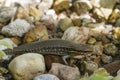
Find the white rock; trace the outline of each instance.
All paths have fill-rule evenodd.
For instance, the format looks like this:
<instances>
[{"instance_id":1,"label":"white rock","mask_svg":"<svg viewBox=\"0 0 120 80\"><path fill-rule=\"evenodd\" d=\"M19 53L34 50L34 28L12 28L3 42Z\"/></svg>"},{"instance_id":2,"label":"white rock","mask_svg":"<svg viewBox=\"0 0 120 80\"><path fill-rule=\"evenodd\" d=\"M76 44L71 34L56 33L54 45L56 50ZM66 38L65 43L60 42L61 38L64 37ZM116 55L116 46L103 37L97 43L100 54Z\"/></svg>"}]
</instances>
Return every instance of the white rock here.
<instances>
[{"instance_id":1,"label":"white rock","mask_svg":"<svg viewBox=\"0 0 120 80\"><path fill-rule=\"evenodd\" d=\"M118 1L116 0L91 0L91 4L95 7L100 7L112 9L115 5L115 3Z\"/></svg>"},{"instance_id":2,"label":"white rock","mask_svg":"<svg viewBox=\"0 0 120 80\"><path fill-rule=\"evenodd\" d=\"M43 56L39 54L35 53L26 53L28 54L24 54L17 57L11 61L9 65L9 69L13 76L15 80L31 80L36 76L44 73L45 71L45 65Z\"/></svg>"},{"instance_id":3,"label":"white rock","mask_svg":"<svg viewBox=\"0 0 120 80\"><path fill-rule=\"evenodd\" d=\"M29 26L31 25L26 21L22 19L17 19L13 22L12 22L6 26L3 27L1 31L2 33L6 35L17 36L22 37L24 33L28 32L28 30L33 26Z\"/></svg>"},{"instance_id":4,"label":"white rock","mask_svg":"<svg viewBox=\"0 0 120 80\"><path fill-rule=\"evenodd\" d=\"M49 21L53 22L56 27L58 22L57 19L57 14L56 14L54 9L48 9L50 10L46 10L44 15L41 17L41 21Z\"/></svg>"},{"instance_id":5,"label":"white rock","mask_svg":"<svg viewBox=\"0 0 120 80\"><path fill-rule=\"evenodd\" d=\"M44 12L49 9L52 5L53 4L53 0L42 0L42 1L39 5L39 9L40 9Z\"/></svg>"},{"instance_id":6,"label":"white rock","mask_svg":"<svg viewBox=\"0 0 120 80\"><path fill-rule=\"evenodd\" d=\"M5 4L3 5L10 7L15 5L15 3L17 3L21 5L21 6L25 8L31 5L35 5L34 6L38 5L41 1L42 0L5 0Z\"/></svg>"},{"instance_id":7,"label":"white rock","mask_svg":"<svg viewBox=\"0 0 120 80\"><path fill-rule=\"evenodd\" d=\"M106 8L95 8L94 13L101 17L106 19L107 20L112 12L112 9Z\"/></svg>"},{"instance_id":8,"label":"white rock","mask_svg":"<svg viewBox=\"0 0 120 80\"><path fill-rule=\"evenodd\" d=\"M89 28L83 27L71 27L69 28L65 31L63 36L62 39L72 41L79 44L85 44L89 38L90 32Z\"/></svg>"}]
</instances>

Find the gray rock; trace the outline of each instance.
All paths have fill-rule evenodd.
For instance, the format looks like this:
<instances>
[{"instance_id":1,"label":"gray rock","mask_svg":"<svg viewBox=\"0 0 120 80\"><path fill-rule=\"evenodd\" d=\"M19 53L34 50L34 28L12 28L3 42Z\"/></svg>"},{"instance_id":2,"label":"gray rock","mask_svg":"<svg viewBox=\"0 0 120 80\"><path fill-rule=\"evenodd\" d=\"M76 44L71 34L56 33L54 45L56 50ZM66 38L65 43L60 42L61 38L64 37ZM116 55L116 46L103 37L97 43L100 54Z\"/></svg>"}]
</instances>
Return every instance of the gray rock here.
<instances>
[{"instance_id":1,"label":"gray rock","mask_svg":"<svg viewBox=\"0 0 120 80\"><path fill-rule=\"evenodd\" d=\"M45 71L45 65L43 56L39 54L35 53L26 53L28 54L24 54L17 57L11 61L9 65L9 69L15 80L30 80L34 78L36 76L40 74L43 74Z\"/></svg>"},{"instance_id":2,"label":"gray rock","mask_svg":"<svg viewBox=\"0 0 120 80\"><path fill-rule=\"evenodd\" d=\"M29 23L25 20L21 19L17 19L13 22L11 22L11 23L7 25L2 28L1 33L6 34L4 35L17 36L22 37L24 33L28 32L28 31L31 27Z\"/></svg>"},{"instance_id":3,"label":"gray rock","mask_svg":"<svg viewBox=\"0 0 120 80\"><path fill-rule=\"evenodd\" d=\"M37 76L32 80L61 80L59 78L54 75L50 74L43 74L38 76Z\"/></svg>"},{"instance_id":4,"label":"gray rock","mask_svg":"<svg viewBox=\"0 0 120 80\"><path fill-rule=\"evenodd\" d=\"M72 67L64 65L57 63L53 63L52 66L51 71L50 69L49 73L57 76L61 79L59 80L78 80L80 77L80 73L78 68L76 67Z\"/></svg>"}]
</instances>

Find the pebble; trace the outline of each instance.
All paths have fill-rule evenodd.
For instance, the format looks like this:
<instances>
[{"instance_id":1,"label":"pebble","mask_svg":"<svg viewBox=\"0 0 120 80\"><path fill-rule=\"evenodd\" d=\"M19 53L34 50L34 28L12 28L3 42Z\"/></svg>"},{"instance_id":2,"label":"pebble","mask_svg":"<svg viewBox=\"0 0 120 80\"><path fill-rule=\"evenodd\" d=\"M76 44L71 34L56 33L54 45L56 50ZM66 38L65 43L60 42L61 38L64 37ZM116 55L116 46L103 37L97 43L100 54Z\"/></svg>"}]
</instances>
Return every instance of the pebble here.
<instances>
[{"instance_id":1,"label":"pebble","mask_svg":"<svg viewBox=\"0 0 120 80\"><path fill-rule=\"evenodd\" d=\"M118 48L112 43L107 43L109 44L105 44L104 47L104 52L109 55L114 56L118 54Z\"/></svg>"},{"instance_id":2,"label":"pebble","mask_svg":"<svg viewBox=\"0 0 120 80\"><path fill-rule=\"evenodd\" d=\"M102 54L101 59L103 63L108 63L112 62L112 57L104 54Z\"/></svg>"},{"instance_id":3,"label":"pebble","mask_svg":"<svg viewBox=\"0 0 120 80\"><path fill-rule=\"evenodd\" d=\"M61 79L59 80L78 80L80 77L80 73L78 68L76 67L72 67L65 65L57 63L53 63L52 66L51 71L50 69L49 73L57 76Z\"/></svg>"},{"instance_id":4,"label":"pebble","mask_svg":"<svg viewBox=\"0 0 120 80\"><path fill-rule=\"evenodd\" d=\"M32 80L61 80L59 78L54 75L50 74L43 74L38 76L37 76Z\"/></svg>"},{"instance_id":5,"label":"pebble","mask_svg":"<svg viewBox=\"0 0 120 80\"><path fill-rule=\"evenodd\" d=\"M40 74L43 74L45 71L45 64L43 56L39 54L35 53L26 53L28 54L24 54L19 56L15 58L10 62L8 68L9 66L9 69L15 80L30 80L34 78L36 76Z\"/></svg>"},{"instance_id":6,"label":"pebble","mask_svg":"<svg viewBox=\"0 0 120 80\"><path fill-rule=\"evenodd\" d=\"M55 0L55 2L53 6L54 10L58 13L64 10L66 10L70 7L69 4L70 4L69 0Z\"/></svg>"},{"instance_id":7,"label":"pebble","mask_svg":"<svg viewBox=\"0 0 120 80\"><path fill-rule=\"evenodd\" d=\"M40 41L49 39L48 35L49 37L46 26L41 24L39 25L38 25L34 28L30 29L25 35L24 37L24 41L25 43L29 43L37 40L41 40Z\"/></svg>"},{"instance_id":8,"label":"pebble","mask_svg":"<svg viewBox=\"0 0 120 80\"><path fill-rule=\"evenodd\" d=\"M68 29L70 27L74 26L71 19L67 17L65 18L60 20L58 24L59 25L61 30L64 31Z\"/></svg>"},{"instance_id":9,"label":"pebble","mask_svg":"<svg viewBox=\"0 0 120 80\"><path fill-rule=\"evenodd\" d=\"M1 33L6 35L9 36L17 36L21 37L25 34L24 33L28 32L31 27L30 25L26 20L22 19L16 19L16 20L7 25L2 28Z\"/></svg>"},{"instance_id":10,"label":"pebble","mask_svg":"<svg viewBox=\"0 0 120 80\"><path fill-rule=\"evenodd\" d=\"M74 1L73 5L74 9L76 12L76 13L80 15L81 14L87 13L91 8L92 10L92 5L89 0L77 0L75 1Z\"/></svg>"},{"instance_id":11,"label":"pebble","mask_svg":"<svg viewBox=\"0 0 120 80\"><path fill-rule=\"evenodd\" d=\"M67 29L64 33L62 38L63 40L67 40L72 41L78 44L85 44L88 40L90 36L90 32L89 28L83 27L71 27Z\"/></svg>"},{"instance_id":12,"label":"pebble","mask_svg":"<svg viewBox=\"0 0 120 80\"><path fill-rule=\"evenodd\" d=\"M9 20L10 22L10 20L14 15L16 11L16 8L10 7L2 7L4 6L0 7L0 22L3 23L7 23Z\"/></svg>"}]
</instances>

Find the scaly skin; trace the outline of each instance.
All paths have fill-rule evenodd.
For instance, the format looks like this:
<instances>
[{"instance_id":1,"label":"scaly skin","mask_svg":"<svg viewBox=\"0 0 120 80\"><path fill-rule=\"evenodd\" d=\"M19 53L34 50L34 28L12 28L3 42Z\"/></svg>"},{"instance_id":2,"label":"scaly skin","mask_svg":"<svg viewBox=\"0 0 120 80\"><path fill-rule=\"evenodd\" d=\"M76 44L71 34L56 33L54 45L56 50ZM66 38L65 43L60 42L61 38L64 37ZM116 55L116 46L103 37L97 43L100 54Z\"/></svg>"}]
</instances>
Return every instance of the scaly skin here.
<instances>
[{"instance_id":1,"label":"scaly skin","mask_svg":"<svg viewBox=\"0 0 120 80\"><path fill-rule=\"evenodd\" d=\"M46 54L60 55L64 56L65 55L70 55L72 53L80 53L78 54L83 55L88 52L92 52L93 50L93 48L91 46L83 44L76 44L72 42L65 40L44 40L46 41L41 41L35 42L28 44L23 45L16 47L11 50L10 49L8 50L4 50L5 53L10 55L11 54L16 54L14 55L19 54L17 55L29 52L33 52L43 54L43 55Z\"/></svg>"}]
</instances>

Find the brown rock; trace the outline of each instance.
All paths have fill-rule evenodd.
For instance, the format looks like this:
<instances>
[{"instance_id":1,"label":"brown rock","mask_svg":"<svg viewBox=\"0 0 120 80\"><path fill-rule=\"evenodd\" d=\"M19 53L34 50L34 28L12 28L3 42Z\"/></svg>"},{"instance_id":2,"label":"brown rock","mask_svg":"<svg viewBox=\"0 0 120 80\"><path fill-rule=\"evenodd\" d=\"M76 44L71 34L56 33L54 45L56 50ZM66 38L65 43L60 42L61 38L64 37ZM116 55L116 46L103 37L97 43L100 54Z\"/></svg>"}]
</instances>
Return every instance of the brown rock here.
<instances>
[{"instance_id":1,"label":"brown rock","mask_svg":"<svg viewBox=\"0 0 120 80\"><path fill-rule=\"evenodd\" d=\"M49 30L53 32L55 32L55 28L56 30L54 23L48 20L46 20L42 22L47 28Z\"/></svg>"},{"instance_id":2,"label":"brown rock","mask_svg":"<svg viewBox=\"0 0 120 80\"><path fill-rule=\"evenodd\" d=\"M13 38L9 38L16 44L19 45L21 42L20 38L16 37L11 37Z\"/></svg>"},{"instance_id":3,"label":"brown rock","mask_svg":"<svg viewBox=\"0 0 120 80\"><path fill-rule=\"evenodd\" d=\"M92 6L89 0L77 0L75 1L74 1L73 5L74 9L76 12L76 13L80 15L81 14L87 13L91 8L92 10Z\"/></svg>"},{"instance_id":4,"label":"brown rock","mask_svg":"<svg viewBox=\"0 0 120 80\"><path fill-rule=\"evenodd\" d=\"M50 67L51 69L52 63L64 63L62 58L60 56L54 55L45 55L44 60L45 58L46 67L49 71Z\"/></svg>"},{"instance_id":5,"label":"brown rock","mask_svg":"<svg viewBox=\"0 0 120 80\"><path fill-rule=\"evenodd\" d=\"M80 73L78 68L76 66L75 68L73 67L68 66L56 63L53 63L52 66L51 70L48 72L55 75L59 77L60 79L61 80L78 80L80 77Z\"/></svg>"},{"instance_id":6,"label":"brown rock","mask_svg":"<svg viewBox=\"0 0 120 80\"><path fill-rule=\"evenodd\" d=\"M48 33L46 27L47 26L42 25L38 25L40 26L37 26L33 29L32 29L28 32L25 34L24 41L25 43L29 43L39 39L40 40L47 40L48 38Z\"/></svg>"},{"instance_id":7,"label":"brown rock","mask_svg":"<svg viewBox=\"0 0 120 80\"><path fill-rule=\"evenodd\" d=\"M60 11L67 10L69 7L69 0L56 0L53 6L53 7L58 14Z\"/></svg>"}]
</instances>

